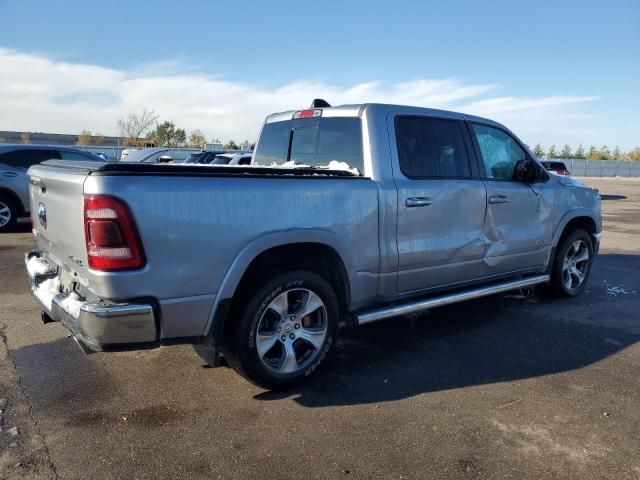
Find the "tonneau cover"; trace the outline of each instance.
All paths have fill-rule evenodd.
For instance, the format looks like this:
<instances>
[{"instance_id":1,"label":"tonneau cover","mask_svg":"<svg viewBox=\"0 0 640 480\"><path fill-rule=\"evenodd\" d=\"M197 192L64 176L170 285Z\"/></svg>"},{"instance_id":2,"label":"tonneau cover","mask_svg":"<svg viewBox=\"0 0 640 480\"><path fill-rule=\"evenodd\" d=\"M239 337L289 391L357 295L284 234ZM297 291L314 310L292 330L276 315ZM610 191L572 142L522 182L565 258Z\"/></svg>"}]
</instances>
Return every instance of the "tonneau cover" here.
<instances>
[{"instance_id":1,"label":"tonneau cover","mask_svg":"<svg viewBox=\"0 0 640 480\"><path fill-rule=\"evenodd\" d=\"M335 176L357 178L362 178L352 172L345 170L334 170L322 168L302 167L287 168L283 167L241 166L224 166L181 164L160 164L116 162L101 162L58 160L48 160L41 165L74 170L88 174L107 175L119 174L134 175L211 175L219 176L224 175L234 176L245 175L262 176L266 175L293 176Z\"/></svg>"}]
</instances>

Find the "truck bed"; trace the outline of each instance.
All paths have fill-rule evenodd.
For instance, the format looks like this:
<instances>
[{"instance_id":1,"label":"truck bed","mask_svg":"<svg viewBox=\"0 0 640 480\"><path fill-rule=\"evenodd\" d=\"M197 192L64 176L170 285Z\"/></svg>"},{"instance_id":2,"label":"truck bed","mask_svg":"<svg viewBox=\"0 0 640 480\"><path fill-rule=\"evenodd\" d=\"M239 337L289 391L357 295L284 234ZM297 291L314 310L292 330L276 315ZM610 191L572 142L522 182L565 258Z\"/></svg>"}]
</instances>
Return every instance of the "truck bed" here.
<instances>
[{"instance_id":1,"label":"truck bed","mask_svg":"<svg viewBox=\"0 0 640 480\"><path fill-rule=\"evenodd\" d=\"M29 169L31 201L35 211L46 210L46 226L35 214L34 226L38 247L44 258L54 269L67 271L66 277L74 281L80 297L112 302L139 299L157 305L160 339L203 335L211 318L213 306L222 289L241 271L262 251L295 243L320 243L331 246L345 260L345 268L363 278L362 288L351 292L352 298L366 302L364 295L375 295L379 257L378 234L378 190L375 181L346 171L280 168L179 165L48 161ZM120 199L128 206L138 231L146 259L144 268L128 271L106 272L96 271L88 267L83 218L83 203L86 196L106 194Z\"/></svg>"}]
</instances>

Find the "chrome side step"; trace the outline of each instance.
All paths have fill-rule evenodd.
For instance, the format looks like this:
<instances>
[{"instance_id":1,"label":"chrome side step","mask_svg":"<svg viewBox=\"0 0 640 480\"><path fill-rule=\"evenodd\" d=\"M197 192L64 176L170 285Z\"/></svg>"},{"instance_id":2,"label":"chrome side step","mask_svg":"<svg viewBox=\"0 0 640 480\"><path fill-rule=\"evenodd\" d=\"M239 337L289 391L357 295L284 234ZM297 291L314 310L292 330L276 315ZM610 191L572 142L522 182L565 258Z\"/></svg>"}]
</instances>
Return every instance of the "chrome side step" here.
<instances>
[{"instance_id":1,"label":"chrome side step","mask_svg":"<svg viewBox=\"0 0 640 480\"><path fill-rule=\"evenodd\" d=\"M416 313L432 308L451 304L495 294L507 291L526 287L548 282L550 279L550 275L538 275L536 276L514 280L444 295L427 298L389 307L386 307L361 313L356 316L356 324L361 325L392 317Z\"/></svg>"}]
</instances>

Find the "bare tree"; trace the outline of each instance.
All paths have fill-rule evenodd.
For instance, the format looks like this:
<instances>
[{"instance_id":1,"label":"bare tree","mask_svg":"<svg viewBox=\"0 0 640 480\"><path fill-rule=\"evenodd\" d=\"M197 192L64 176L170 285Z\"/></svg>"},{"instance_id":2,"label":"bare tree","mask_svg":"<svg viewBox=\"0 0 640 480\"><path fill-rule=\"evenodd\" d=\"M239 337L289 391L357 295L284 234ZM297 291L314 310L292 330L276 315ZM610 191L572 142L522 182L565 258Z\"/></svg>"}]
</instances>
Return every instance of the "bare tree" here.
<instances>
[{"instance_id":1,"label":"bare tree","mask_svg":"<svg viewBox=\"0 0 640 480\"><path fill-rule=\"evenodd\" d=\"M203 148L206 142L206 139L204 135L201 130L196 129L191 132L188 139L187 145L190 147L199 148Z\"/></svg>"},{"instance_id":2,"label":"bare tree","mask_svg":"<svg viewBox=\"0 0 640 480\"><path fill-rule=\"evenodd\" d=\"M141 137L155 124L159 117L153 110L147 110L146 108L140 113L129 113L126 117L122 117L117 121L117 125L124 144L129 145L136 145Z\"/></svg>"},{"instance_id":3,"label":"bare tree","mask_svg":"<svg viewBox=\"0 0 640 480\"><path fill-rule=\"evenodd\" d=\"M76 144L78 145L85 146L90 144L92 135L90 131L85 129L80 132L77 138Z\"/></svg>"},{"instance_id":4,"label":"bare tree","mask_svg":"<svg viewBox=\"0 0 640 480\"><path fill-rule=\"evenodd\" d=\"M625 157L627 160L636 161L640 161L640 147L635 147L635 148L628 152Z\"/></svg>"}]
</instances>

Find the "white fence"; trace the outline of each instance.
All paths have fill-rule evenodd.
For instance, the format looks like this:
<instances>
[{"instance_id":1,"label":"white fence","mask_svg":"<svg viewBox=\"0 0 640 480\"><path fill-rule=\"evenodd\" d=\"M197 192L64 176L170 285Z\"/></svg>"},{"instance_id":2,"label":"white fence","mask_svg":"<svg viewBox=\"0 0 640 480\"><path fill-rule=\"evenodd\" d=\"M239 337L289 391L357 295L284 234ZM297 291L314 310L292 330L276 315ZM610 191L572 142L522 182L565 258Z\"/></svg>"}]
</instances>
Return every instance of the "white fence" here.
<instances>
[{"instance_id":1,"label":"white fence","mask_svg":"<svg viewBox=\"0 0 640 480\"><path fill-rule=\"evenodd\" d=\"M572 176L589 177L640 177L640 162L630 161L598 160L574 159L552 159L564 162Z\"/></svg>"}]
</instances>

